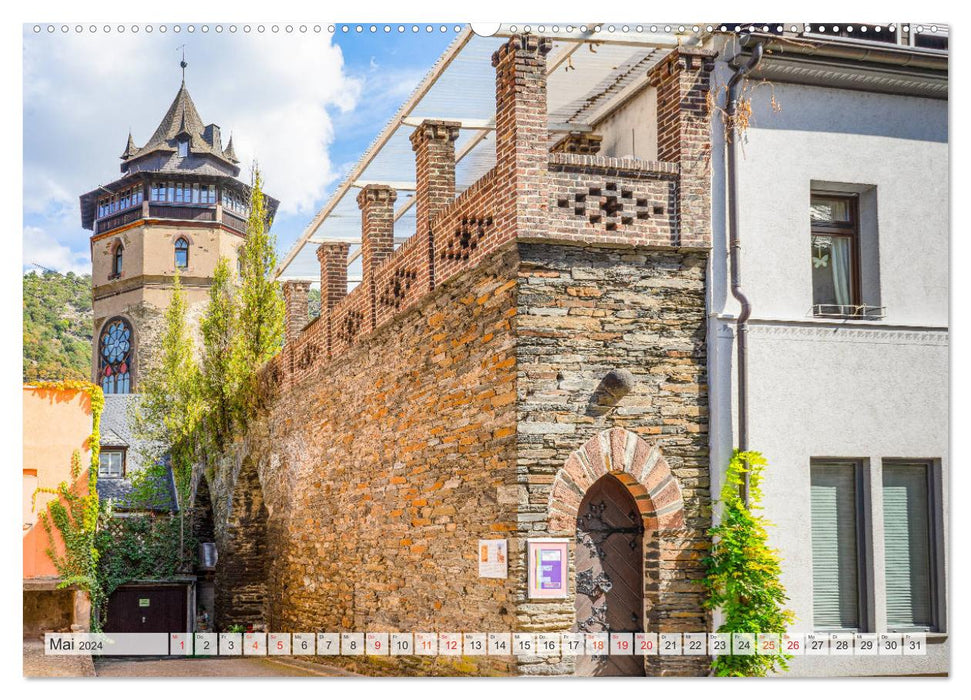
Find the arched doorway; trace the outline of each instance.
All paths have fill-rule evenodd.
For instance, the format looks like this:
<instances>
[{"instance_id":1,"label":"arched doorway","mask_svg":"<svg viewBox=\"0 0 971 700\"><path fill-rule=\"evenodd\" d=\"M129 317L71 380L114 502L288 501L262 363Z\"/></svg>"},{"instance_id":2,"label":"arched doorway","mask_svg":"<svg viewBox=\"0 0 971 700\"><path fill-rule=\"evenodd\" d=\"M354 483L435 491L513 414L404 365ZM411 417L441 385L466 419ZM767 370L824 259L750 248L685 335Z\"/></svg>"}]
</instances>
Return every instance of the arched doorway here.
<instances>
[{"instance_id":1,"label":"arched doorway","mask_svg":"<svg viewBox=\"0 0 971 700\"><path fill-rule=\"evenodd\" d=\"M705 541L703 532L686 527L684 502L679 482L657 444L647 442L632 431L617 427L595 434L569 456L555 476L549 497L547 531L550 536L574 538L575 604L576 617L571 629L581 632L580 622L594 631L619 632L628 630L658 632L682 628L687 614L697 618L697 629L706 628L707 613L700 607L698 594L683 592L684 576L663 568L662 561L695 561L695 555L684 553ZM622 665L609 665L595 658L576 656L574 662L576 675L644 675L646 669L653 675L659 675L657 657L612 657ZM636 602L620 598L623 589L614 590L614 578L624 575L612 573L613 555L618 557L616 566L632 565L638 568L630 587L640 592ZM607 536L610 546L603 548L603 556L582 544L599 526L623 531ZM604 570L603 560L607 558L606 575L611 578L611 597L581 593L597 586L598 573ZM604 620L617 619L610 629L595 629L594 620L586 622L597 606L605 602ZM619 557L624 545L628 556ZM638 614L636 622L629 615Z\"/></svg>"},{"instance_id":2,"label":"arched doorway","mask_svg":"<svg viewBox=\"0 0 971 700\"><path fill-rule=\"evenodd\" d=\"M641 515L632 495L618 479L609 474L602 477L589 488L580 505L576 522L576 549L575 559L576 581L576 632L643 632L643 543L644 529ZM638 656L605 655L601 656L578 656L576 662L576 676L644 676L643 658Z\"/></svg>"}]
</instances>

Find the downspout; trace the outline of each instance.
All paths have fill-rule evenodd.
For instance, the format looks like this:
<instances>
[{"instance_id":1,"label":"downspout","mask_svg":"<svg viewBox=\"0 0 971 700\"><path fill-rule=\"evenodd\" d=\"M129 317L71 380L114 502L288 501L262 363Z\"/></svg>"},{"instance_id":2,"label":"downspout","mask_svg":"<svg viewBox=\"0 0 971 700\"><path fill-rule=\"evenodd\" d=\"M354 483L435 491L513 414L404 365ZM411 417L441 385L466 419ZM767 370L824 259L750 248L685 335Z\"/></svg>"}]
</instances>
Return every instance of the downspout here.
<instances>
[{"instance_id":1,"label":"downspout","mask_svg":"<svg viewBox=\"0 0 971 700\"><path fill-rule=\"evenodd\" d=\"M747 374L747 322L751 315L751 303L742 290L739 254L741 247L738 228L737 159L737 129L734 119L737 112L739 97L737 92L740 84L747 75L759 65L763 57L763 43L756 43L752 48L752 56L746 64L737 68L728 83L726 118L730 128L727 132L727 163L728 215L731 286L731 293L741 306L737 322L736 344L737 356L738 436L738 449L743 452L748 451ZM746 470L740 490L741 498L747 507L749 500L749 475ZM746 33L739 38L741 46L746 46L752 38Z\"/></svg>"}]
</instances>

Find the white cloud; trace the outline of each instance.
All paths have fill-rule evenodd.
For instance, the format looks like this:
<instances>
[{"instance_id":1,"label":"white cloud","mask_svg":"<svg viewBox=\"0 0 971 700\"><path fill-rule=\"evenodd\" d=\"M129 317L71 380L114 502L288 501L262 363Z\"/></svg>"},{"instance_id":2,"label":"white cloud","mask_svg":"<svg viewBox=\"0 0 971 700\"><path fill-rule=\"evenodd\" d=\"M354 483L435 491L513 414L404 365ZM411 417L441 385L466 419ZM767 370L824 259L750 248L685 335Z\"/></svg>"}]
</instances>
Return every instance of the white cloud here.
<instances>
[{"instance_id":1,"label":"white cloud","mask_svg":"<svg viewBox=\"0 0 971 700\"><path fill-rule=\"evenodd\" d=\"M32 226L25 226L23 232L23 260L25 269L37 265L63 272L85 273L90 272L90 259L88 255L75 252L65 245L57 242L49 233L40 228Z\"/></svg>"},{"instance_id":2,"label":"white cloud","mask_svg":"<svg viewBox=\"0 0 971 700\"><path fill-rule=\"evenodd\" d=\"M326 188L339 176L327 152L336 135L332 115L353 110L361 94L361 81L346 75L342 54L326 34L247 35L225 33L200 35L94 33L37 35L27 31L24 37L24 171L25 262L29 264L27 232L43 238L48 262L60 261L72 270L78 256L71 249L86 249L89 233L81 230L78 196L120 176L119 161L130 128L137 146L146 143L180 87L179 45L186 43L186 83L204 121L221 125L224 143L232 132L244 179L248 180L250 163L257 157L263 171L268 193L281 201L281 213L308 216L320 205Z\"/></svg>"}]
</instances>

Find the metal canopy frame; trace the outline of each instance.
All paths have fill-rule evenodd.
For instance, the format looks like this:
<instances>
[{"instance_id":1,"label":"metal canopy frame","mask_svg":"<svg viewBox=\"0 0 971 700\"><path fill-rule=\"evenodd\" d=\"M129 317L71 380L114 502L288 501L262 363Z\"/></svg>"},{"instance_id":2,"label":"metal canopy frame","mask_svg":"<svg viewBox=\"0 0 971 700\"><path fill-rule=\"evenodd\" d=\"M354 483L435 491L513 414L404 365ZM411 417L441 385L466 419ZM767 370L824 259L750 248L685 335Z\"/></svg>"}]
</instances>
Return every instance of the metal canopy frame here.
<instances>
[{"instance_id":1,"label":"metal canopy frame","mask_svg":"<svg viewBox=\"0 0 971 700\"><path fill-rule=\"evenodd\" d=\"M466 25L364 153L330 198L309 223L302 234L287 252L276 271L277 279L314 279L307 275L286 275L287 271L307 244L319 244L326 241L345 241L356 247L348 257L349 266L361 256L360 236L322 235L320 230L328 220L351 219L351 213L337 209L351 189L376 184L388 185L399 191L414 192L414 162L410 159L406 171L392 173L392 178L368 177L368 170L402 127L416 127L426 118L460 122L460 130L468 134L456 144L457 181L459 165L464 163L473 175L486 171L495 155L482 146L495 131L495 114L485 118L481 114L458 118L439 115L434 109L422 108L422 102L449 71L467 69L473 59L481 65L481 53L517 34L504 24L493 37L479 37ZM706 35L693 33L614 32L596 31L600 23L588 23L586 31L544 31L554 42L554 48L547 60L547 77L553 77L561 68L568 72L578 70L573 64L579 51L586 47L584 82L573 77L549 88L561 88L559 111L550 110L550 131L556 133L589 131L647 83L646 65L655 62L671 48L681 45L698 45ZM415 198L409 195L395 210L395 223L403 218L414 205ZM410 236L395 236L396 245ZM491 89L487 99L495 99Z\"/></svg>"}]
</instances>

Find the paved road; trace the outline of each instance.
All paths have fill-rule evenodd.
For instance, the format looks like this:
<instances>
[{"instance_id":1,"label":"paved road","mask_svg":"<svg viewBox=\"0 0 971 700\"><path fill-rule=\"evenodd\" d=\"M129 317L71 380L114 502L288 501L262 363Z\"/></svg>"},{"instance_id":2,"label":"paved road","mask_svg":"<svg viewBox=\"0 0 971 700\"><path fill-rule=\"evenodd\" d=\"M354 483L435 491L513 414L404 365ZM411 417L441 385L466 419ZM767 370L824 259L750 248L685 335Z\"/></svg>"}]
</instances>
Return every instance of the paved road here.
<instances>
[{"instance_id":1,"label":"paved road","mask_svg":"<svg viewBox=\"0 0 971 700\"><path fill-rule=\"evenodd\" d=\"M219 657L215 658L171 658L119 659L99 658L94 661L95 672L98 677L288 677L341 676L352 675L342 670L298 660L288 660L284 662L256 657Z\"/></svg>"}]
</instances>

